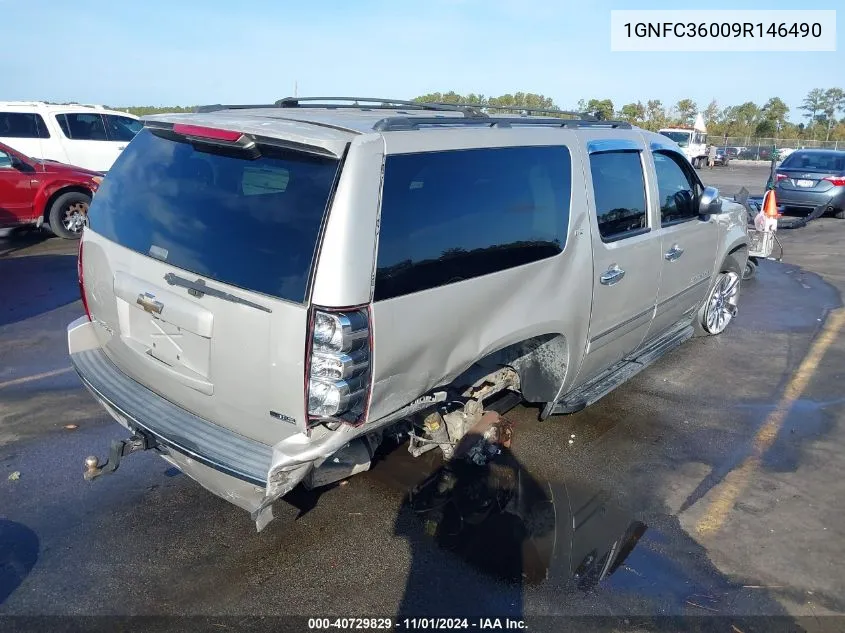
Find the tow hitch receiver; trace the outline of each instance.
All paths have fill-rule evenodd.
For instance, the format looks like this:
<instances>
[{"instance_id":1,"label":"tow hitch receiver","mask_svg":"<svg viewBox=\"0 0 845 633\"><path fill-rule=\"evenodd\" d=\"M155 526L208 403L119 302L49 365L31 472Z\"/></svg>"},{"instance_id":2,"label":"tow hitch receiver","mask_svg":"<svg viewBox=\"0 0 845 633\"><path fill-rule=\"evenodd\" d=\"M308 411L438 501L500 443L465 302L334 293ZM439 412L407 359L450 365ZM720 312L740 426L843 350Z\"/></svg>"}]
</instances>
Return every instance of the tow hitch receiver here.
<instances>
[{"instance_id":1,"label":"tow hitch receiver","mask_svg":"<svg viewBox=\"0 0 845 633\"><path fill-rule=\"evenodd\" d=\"M85 466L84 479L90 481L101 475L115 472L120 464L121 458L136 452L152 449L157 445L153 437L135 431L132 436L124 440L116 440L112 442L109 458L101 465L97 456L89 456L85 458Z\"/></svg>"}]
</instances>

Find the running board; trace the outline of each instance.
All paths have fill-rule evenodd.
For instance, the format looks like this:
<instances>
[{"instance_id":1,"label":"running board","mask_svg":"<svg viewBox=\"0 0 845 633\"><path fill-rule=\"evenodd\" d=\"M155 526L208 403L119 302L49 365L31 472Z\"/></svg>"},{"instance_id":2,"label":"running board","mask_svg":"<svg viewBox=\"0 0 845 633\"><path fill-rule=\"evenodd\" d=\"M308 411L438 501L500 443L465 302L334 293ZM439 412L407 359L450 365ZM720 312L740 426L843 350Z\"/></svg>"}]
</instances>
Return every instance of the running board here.
<instances>
[{"instance_id":1,"label":"running board","mask_svg":"<svg viewBox=\"0 0 845 633\"><path fill-rule=\"evenodd\" d=\"M567 394L556 404L549 403L541 414L540 419L545 419L551 415L565 415L575 413L594 403L669 352L673 350L692 337L694 333L693 327L686 322L679 327L675 327L666 334L642 348L574 391Z\"/></svg>"}]
</instances>

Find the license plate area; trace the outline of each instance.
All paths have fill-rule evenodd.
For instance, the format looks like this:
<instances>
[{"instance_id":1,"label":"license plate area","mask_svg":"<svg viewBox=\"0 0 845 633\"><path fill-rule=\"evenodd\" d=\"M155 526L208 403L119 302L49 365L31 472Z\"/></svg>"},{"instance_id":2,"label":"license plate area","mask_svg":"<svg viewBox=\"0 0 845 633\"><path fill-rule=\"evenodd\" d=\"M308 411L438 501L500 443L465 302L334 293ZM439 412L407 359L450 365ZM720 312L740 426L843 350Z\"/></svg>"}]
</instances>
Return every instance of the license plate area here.
<instances>
[{"instance_id":1,"label":"license plate area","mask_svg":"<svg viewBox=\"0 0 845 633\"><path fill-rule=\"evenodd\" d=\"M128 331L122 332L135 342L144 346L150 356L173 367L183 367L205 378L209 378L210 352L210 339L200 336L168 321L164 318L152 315L143 310L128 306Z\"/></svg>"},{"instance_id":2,"label":"license plate area","mask_svg":"<svg viewBox=\"0 0 845 633\"><path fill-rule=\"evenodd\" d=\"M805 179L799 179L795 181L797 187L807 188L811 188L815 186L816 182L817 181Z\"/></svg>"},{"instance_id":3,"label":"license plate area","mask_svg":"<svg viewBox=\"0 0 845 633\"><path fill-rule=\"evenodd\" d=\"M153 285L147 281L119 271L115 275L114 286L121 339L132 349L174 369L179 373L187 372L192 380L209 378L211 342L214 316L208 309L173 292Z\"/></svg>"}]
</instances>

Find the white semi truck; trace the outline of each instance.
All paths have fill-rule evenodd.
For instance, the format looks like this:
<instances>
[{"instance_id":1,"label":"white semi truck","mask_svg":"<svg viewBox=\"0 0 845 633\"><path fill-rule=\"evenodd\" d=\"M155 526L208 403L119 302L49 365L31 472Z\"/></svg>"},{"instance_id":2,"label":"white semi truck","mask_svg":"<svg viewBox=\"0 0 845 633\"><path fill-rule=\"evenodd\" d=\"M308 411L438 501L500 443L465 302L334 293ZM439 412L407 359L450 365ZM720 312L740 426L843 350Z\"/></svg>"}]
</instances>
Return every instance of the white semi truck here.
<instances>
[{"instance_id":1,"label":"white semi truck","mask_svg":"<svg viewBox=\"0 0 845 633\"><path fill-rule=\"evenodd\" d=\"M699 168L705 166L707 161L707 141L706 126L702 114L699 113L693 126L678 126L660 129L659 133L669 138L678 144L694 167Z\"/></svg>"}]
</instances>

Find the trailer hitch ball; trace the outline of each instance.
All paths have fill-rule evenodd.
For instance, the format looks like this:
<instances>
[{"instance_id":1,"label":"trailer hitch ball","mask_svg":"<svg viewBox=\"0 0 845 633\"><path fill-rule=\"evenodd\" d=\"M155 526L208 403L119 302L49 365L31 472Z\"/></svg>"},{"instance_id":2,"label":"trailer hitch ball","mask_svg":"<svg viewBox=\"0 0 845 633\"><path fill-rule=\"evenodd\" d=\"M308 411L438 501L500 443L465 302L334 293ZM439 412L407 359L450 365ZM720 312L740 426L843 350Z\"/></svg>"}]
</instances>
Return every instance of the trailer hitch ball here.
<instances>
[{"instance_id":1,"label":"trailer hitch ball","mask_svg":"<svg viewBox=\"0 0 845 633\"><path fill-rule=\"evenodd\" d=\"M109 464L109 459L101 465L98 457L93 455L85 458L84 462L85 468L84 475L84 479L90 481L103 474L104 470Z\"/></svg>"},{"instance_id":2,"label":"trailer hitch ball","mask_svg":"<svg viewBox=\"0 0 845 633\"><path fill-rule=\"evenodd\" d=\"M131 437L125 440L116 440L112 442L109 458L101 465L98 457L92 455L85 458L84 463L85 467L84 478L89 481L104 474L112 473L118 469L122 458L134 453L155 448L156 442L152 437L136 431Z\"/></svg>"},{"instance_id":3,"label":"trailer hitch ball","mask_svg":"<svg viewBox=\"0 0 845 633\"><path fill-rule=\"evenodd\" d=\"M99 458L95 456L87 456L84 461L85 467L85 471L86 475L90 475L98 470L99 462Z\"/></svg>"}]
</instances>

